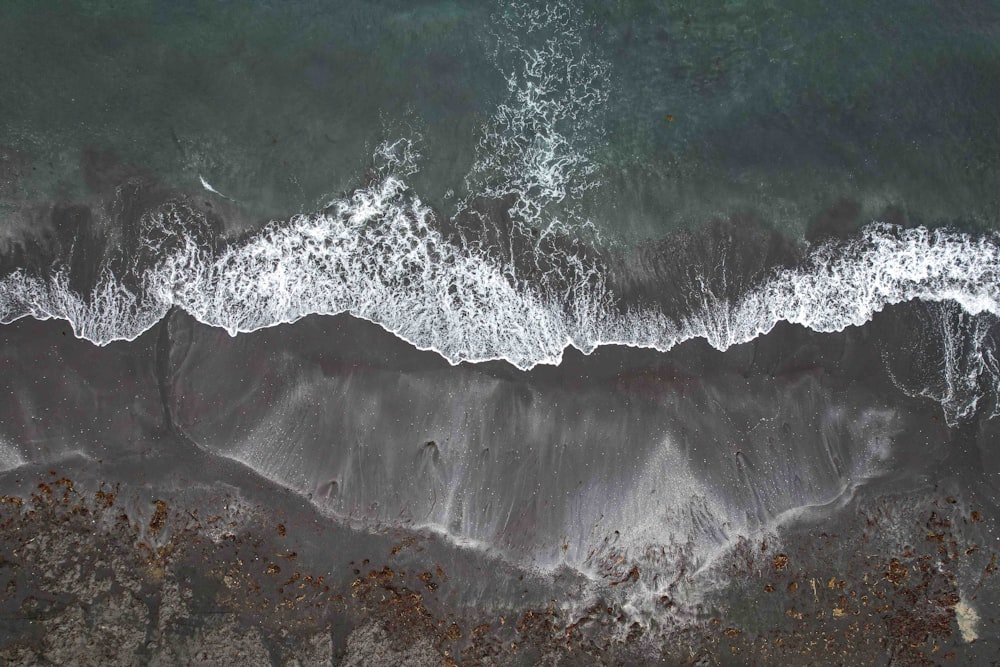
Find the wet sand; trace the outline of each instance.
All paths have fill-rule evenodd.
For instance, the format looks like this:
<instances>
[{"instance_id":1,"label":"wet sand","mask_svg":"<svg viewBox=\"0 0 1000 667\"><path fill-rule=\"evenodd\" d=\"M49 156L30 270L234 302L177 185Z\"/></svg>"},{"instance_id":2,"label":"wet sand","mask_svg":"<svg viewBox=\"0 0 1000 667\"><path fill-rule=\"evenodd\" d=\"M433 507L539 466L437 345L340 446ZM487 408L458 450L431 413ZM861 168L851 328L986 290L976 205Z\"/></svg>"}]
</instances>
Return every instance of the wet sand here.
<instances>
[{"instance_id":1,"label":"wet sand","mask_svg":"<svg viewBox=\"0 0 1000 667\"><path fill-rule=\"evenodd\" d=\"M262 664L424 664L451 659L462 664L647 664L724 664L821 661L879 665L888 658L974 661L994 650L996 546L995 424L981 416L949 428L937 402L898 390L925 381L926 369L894 341L899 331L921 320L920 305L903 305L840 334L817 334L790 325L722 354L695 340L666 353L610 347L525 373L502 363L450 366L433 353L417 351L373 325L347 317L316 317L234 338L177 313L136 341L98 348L65 334L64 323L23 320L2 328L3 437L9 470L0 477L3 507L5 658L26 664L75 660L129 664L160 660L223 664L237 657Z\"/></svg>"}]
</instances>

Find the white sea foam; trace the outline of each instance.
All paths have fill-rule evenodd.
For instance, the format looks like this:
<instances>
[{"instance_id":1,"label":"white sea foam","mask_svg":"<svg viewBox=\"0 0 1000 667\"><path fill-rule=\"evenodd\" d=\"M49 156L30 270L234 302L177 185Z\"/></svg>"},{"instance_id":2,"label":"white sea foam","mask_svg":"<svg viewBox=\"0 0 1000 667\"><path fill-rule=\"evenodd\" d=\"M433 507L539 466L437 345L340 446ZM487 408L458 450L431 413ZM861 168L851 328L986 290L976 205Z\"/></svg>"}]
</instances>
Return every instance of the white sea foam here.
<instances>
[{"instance_id":1,"label":"white sea foam","mask_svg":"<svg viewBox=\"0 0 1000 667\"><path fill-rule=\"evenodd\" d=\"M610 291L591 274L566 269L558 290L515 278L514 270L478 248L445 238L435 227L431 211L412 195L387 157L389 173L319 213L272 224L250 239L214 253L198 236L186 210L166 207L146 215L144 235L151 240L143 254L162 259L129 283L141 285L133 291L109 270L104 270L92 294L74 293L64 271L47 280L19 271L0 280L0 320L6 323L23 316L67 319L76 335L100 345L138 337L176 305L206 324L226 329L231 335L294 321L306 315L348 312L378 324L420 348L436 351L452 363L503 358L519 368L558 363L568 344L588 353L599 345L614 344L667 350L680 342L700 336L720 350L754 339L785 320L819 331L835 331L864 323L886 306L916 299L943 303L939 326L945 355L940 361L941 382L928 394L941 403L951 424L973 415L985 389L994 395L1000 379L989 332L1000 313L1000 246L995 235L977 237L955 232L872 224L856 239L815 247L797 268L778 271L734 301L718 298L710 292L692 295L688 302L701 304L679 321L651 308L621 313ZM387 155L406 155L406 150L386 151Z\"/></svg>"},{"instance_id":2,"label":"white sea foam","mask_svg":"<svg viewBox=\"0 0 1000 667\"><path fill-rule=\"evenodd\" d=\"M199 179L202 186L205 190L226 199L231 199L231 198L223 194L216 189L209 183L206 180L203 176L199 175Z\"/></svg>"},{"instance_id":3,"label":"white sea foam","mask_svg":"<svg viewBox=\"0 0 1000 667\"><path fill-rule=\"evenodd\" d=\"M446 238L434 228L432 214L398 177L389 175L335 203L323 213L297 216L286 223L273 223L252 238L213 255L191 239L177 245L142 277L143 289L132 292L109 271L104 271L93 293L85 296L72 291L65 271L46 281L18 270L0 281L0 320L7 323L24 316L67 319L77 336L101 345L135 338L155 324L173 305L182 308L202 322L235 334L294 321L307 315L347 312L379 324L422 349L434 350L452 363L504 359L522 369L559 362L568 344L588 353L599 345L614 344L667 350L682 341L701 336L719 350L752 340L783 320L826 333L865 323L886 306L915 299L953 302L969 315L1000 314L1000 247L995 236L975 237L945 230L904 229L882 224L871 225L854 241L817 246L800 267L780 271L735 301L720 300L710 293L693 296L702 305L679 323L652 309L618 313L608 290L591 276L581 277L558 293L513 278L512 268ZM148 226L169 226L173 212L149 213Z\"/></svg>"},{"instance_id":4,"label":"white sea foam","mask_svg":"<svg viewBox=\"0 0 1000 667\"><path fill-rule=\"evenodd\" d=\"M989 416L996 416L1000 407L995 399L992 404L983 405L984 394L996 399L1000 392L1000 367L997 362L997 341L993 332L1000 319L989 311L971 314L952 301L945 301L925 309L924 321L918 324L919 329L905 343L901 356L903 360L915 360L924 367L923 372L905 381L897 377L892 371L893 359L885 357L896 387L907 395L931 398L941 404L946 422L952 427L971 418L983 408Z\"/></svg>"},{"instance_id":5,"label":"white sea foam","mask_svg":"<svg viewBox=\"0 0 1000 667\"><path fill-rule=\"evenodd\" d=\"M583 23L580 8L568 3L555 3L542 8L515 1L496 17L503 53L493 55L507 82L507 95L482 129L475 162L465 181L471 197L510 198L513 222L534 227L544 234L568 227L588 224L578 216L576 205L582 194L596 186L596 166L578 144L592 145L602 137L602 128L596 121L609 96L603 84L610 68L583 39Z\"/></svg>"}]
</instances>

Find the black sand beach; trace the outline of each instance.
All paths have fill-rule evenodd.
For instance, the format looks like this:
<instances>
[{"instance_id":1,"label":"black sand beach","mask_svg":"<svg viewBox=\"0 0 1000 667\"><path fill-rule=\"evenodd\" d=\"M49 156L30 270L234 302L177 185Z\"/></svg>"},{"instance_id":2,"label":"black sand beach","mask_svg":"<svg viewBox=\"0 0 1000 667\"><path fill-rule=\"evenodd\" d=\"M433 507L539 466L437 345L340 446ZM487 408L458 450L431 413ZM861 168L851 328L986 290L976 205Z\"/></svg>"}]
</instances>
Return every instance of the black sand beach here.
<instances>
[{"instance_id":1,"label":"black sand beach","mask_svg":"<svg viewBox=\"0 0 1000 667\"><path fill-rule=\"evenodd\" d=\"M899 358L891 380L880 357L903 327L920 318L921 305L892 308L864 328L824 335L787 325L750 344L721 353L695 340L666 354L613 347L524 374L505 364L450 366L432 352L418 352L373 325L345 317L317 317L233 339L178 312L136 341L97 349L64 333L61 323L23 320L4 328L5 441L33 442L32 462L4 473L5 658L31 665L75 646L88 661L250 661L426 664L428 660L494 664L567 660L577 664L694 660L807 662L809 651L822 651L823 660L935 659L936 655L989 656L988 624L996 606L992 422L981 417L949 429L934 402L892 390L922 372ZM652 550L625 537L643 522L669 526L685 540ZM280 454L251 447L261 423L284 434ZM574 495L574 487L602 489L594 518ZM488 493L491 503L519 520L498 524L476 493ZM58 407L60 419L38 420L30 406L44 401ZM456 510L434 512L455 485L463 495ZM436 403L437 422L419 422L425 400ZM242 394L238 419L218 399ZM613 451L608 442L644 442L649 448ZM21 387L22 364L44 379ZM687 466L660 448L676 441ZM662 465L653 482L642 480L652 461ZM378 401L385 407L368 413L361 406ZM408 400L391 401L400 383ZM567 423L588 424L574 435Z\"/></svg>"}]
</instances>

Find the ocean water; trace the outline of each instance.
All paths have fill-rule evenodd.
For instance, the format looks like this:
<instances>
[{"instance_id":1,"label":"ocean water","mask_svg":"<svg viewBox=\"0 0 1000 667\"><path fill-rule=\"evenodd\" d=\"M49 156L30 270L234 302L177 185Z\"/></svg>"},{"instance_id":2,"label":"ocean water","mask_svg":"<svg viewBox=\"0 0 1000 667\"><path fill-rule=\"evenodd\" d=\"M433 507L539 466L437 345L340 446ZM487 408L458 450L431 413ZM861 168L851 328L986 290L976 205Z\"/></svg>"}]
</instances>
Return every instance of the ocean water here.
<instances>
[{"instance_id":1,"label":"ocean water","mask_svg":"<svg viewBox=\"0 0 1000 667\"><path fill-rule=\"evenodd\" d=\"M646 628L700 622L713 613L748 624L730 562L748 542L793 546L809 525L869 537L852 516L878 505L888 516L876 552L911 552L913 509L945 493L965 516L962 539L995 546L1000 323L999 7L993 2L869 2L810 8L794 2L107 2L7 2L0 11L0 314L3 364L0 471L70 460L171 455L143 443L166 433L301 495L332 521L362 531L391 527L439 536L465 550L546 576L568 570L581 577L572 605L609 595ZM997 603L989 547L936 564L964 607L949 616L956 643L971 656L987 642ZM488 610L515 604L499 586L455 602ZM832 559L850 570L848 548Z\"/></svg>"}]
</instances>

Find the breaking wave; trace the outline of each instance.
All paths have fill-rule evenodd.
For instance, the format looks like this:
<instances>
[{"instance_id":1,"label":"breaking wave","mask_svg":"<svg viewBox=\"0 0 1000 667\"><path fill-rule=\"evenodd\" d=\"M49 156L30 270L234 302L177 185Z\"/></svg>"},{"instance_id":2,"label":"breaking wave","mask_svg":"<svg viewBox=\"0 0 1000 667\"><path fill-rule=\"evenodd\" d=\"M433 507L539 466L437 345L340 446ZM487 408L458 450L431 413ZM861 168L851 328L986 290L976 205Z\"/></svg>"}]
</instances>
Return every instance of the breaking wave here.
<instances>
[{"instance_id":1,"label":"breaking wave","mask_svg":"<svg viewBox=\"0 0 1000 667\"><path fill-rule=\"evenodd\" d=\"M144 239L174 239L170 246L146 247L146 257L158 257L132 288L106 267L89 295L73 291L66 269L41 279L20 268L0 281L0 321L8 323L25 316L68 320L77 336L101 345L136 338L162 318L172 306L182 308L203 323L223 328L233 335L298 320L306 315L347 313L377 323L420 348L435 351L452 363L503 359L522 369L559 362L567 345L588 353L599 345L614 344L666 350L683 341L701 336L719 350L754 339L784 320L826 333L865 323L886 306L913 300L956 303L967 315L994 318L1000 313L1000 245L995 235L976 238L963 233L872 224L855 239L815 246L798 266L778 270L736 299L718 297L708 288L688 299L701 305L677 316L649 307L622 307L622 299L609 289L598 262L567 253L552 263L545 277L530 276L473 243L447 236L436 225L433 211L412 194L402 180L390 174L319 212L272 224L245 240L214 251L197 232L197 213L176 205L163 206L143 217Z\"/></svg>"}]
</instances>

